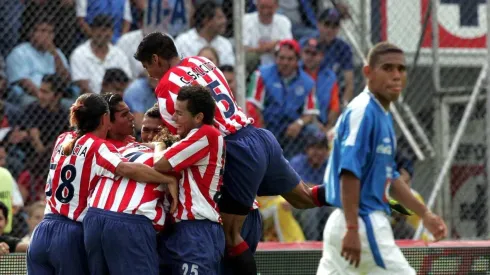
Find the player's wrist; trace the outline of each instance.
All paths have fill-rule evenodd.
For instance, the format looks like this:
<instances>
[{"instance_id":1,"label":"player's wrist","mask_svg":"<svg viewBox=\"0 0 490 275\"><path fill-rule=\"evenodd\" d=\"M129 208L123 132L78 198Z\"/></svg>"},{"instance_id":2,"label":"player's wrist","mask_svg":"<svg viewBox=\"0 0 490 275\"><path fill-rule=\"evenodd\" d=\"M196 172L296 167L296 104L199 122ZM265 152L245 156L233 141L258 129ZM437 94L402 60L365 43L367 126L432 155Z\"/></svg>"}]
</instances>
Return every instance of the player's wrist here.
<instances>
[{"instance_id":1,"label":"player's wrist","mask_svg":"<svg viewBox=\"0 0 490 275\"><path fill-rule=\"evenodd\" d=\"M358 231L359 227L358 224L347 224L346 229L347 227L347 231Z\"/></svg>"}]
</instances>

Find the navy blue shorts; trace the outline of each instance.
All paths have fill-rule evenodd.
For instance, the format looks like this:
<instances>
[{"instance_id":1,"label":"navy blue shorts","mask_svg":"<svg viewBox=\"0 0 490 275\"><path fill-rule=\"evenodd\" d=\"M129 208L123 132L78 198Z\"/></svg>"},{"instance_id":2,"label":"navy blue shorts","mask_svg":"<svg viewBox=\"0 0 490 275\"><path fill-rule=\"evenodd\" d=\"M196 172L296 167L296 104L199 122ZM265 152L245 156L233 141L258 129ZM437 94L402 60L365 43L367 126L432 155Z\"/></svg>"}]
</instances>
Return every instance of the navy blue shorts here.
<instances>
[{"instance_id":1,"label":"navy blue shorts","mask_svg":"<svg viewBox=\"0 0 490 275\"><path fill-rule=\"evenodd\" d=\"M85 246L87 253L89 267L91 275L114 274L126 274L141 275L143 274L158 275L158 259L156 237L156 233L150 220L146 216L120 213L90 207L83 221Z\"/></svg>"},{"instance_id":2,"label":"navy blue shorts","mask_svg":"<svg viewBox=\"0 0 490 275\"><path fill-rule=\"evenodd\" d=\"M262 218L259 210L255 209L248 214L244 222L241 232L242 237L248 245L253 254L255 252L260 241L262 234ZM220 275L233 275L232 266L230 266L225 257L223 259L220 271Z\"/></svg>"},{"instance_id":3,"label":"navy blue shorts","mask_svg":"<svg viewBox=\"0 0 490 275\"><path fill-rule=\"evenodd\" d=\"M159 239L164 244L159 244L159 253L166 265L166 268L162 268L160 274L198 275L216 275L219 273L221 260L224 254L225 246L225 240L223 228L220 224L206 220L194 220L190 221L182 221L175 224L171 233Z\"/></svg>"},{"instance_id":4,"label":"navy blue shorts","mask_svg":"<svg viewBox=\"0 0 490 275\"><path fill-rule=\"evenodd\" d=\"M35 229L33 233L27 254L27 264L28 274L44 275L63 274L77 274L84 275L89 273L83 238L84 234L82 224L60 215L51 214L47 214Z\"/></svg>"},{"instance_id":5,"label":"navy blue shorts","mask_svg":"<svg viewBox=\"0 0 490 275\"><path fill-rule=\"evenodd\" d=\"M247 126L236 133L225 137L226 145L226 162L224 175L223 186L235 201L239 202L244 206L251 207L257 195L262 196L267 196L280 195L292 191L300 182L300 178L284 157L282 150L280 145L272 133L266 129L256 128L252 126Z\"/></svg>"}]
</instances>

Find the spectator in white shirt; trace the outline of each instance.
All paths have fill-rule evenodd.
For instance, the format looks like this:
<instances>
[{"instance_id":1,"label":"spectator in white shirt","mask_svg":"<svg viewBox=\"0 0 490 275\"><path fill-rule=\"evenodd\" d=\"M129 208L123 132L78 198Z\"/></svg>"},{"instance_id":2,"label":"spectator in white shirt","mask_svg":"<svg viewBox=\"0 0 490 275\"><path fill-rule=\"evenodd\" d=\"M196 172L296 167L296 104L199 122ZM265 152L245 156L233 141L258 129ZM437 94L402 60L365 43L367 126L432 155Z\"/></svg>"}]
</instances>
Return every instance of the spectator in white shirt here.
<instances>
[{"instance_id":1,"label":"spectator in white shirt","mask_svg":"<svg viewBox=\"0 0 490 275\"><path fill-rule=\"evenodd\" d=\"M257 10L258 11L246 14L243 18L243 41L247 54L247 63L256 63L248 65L254 67L258 65L258 60L260 57L260 65L267 65L275 63L274 50L276 45L280 40L292 38L291 26L291 22L286 16L276 13L278 6L278 0L257 0Z\"/></svg>"},{"instance_id":2,"label":"spectator in white shirt","mask_svg":"<svg viewBox=\"0 0 490 275\"><path fill-rule=\"evenodd\" d=\"M234 65L235 61L232 44L229 40L222 36L226 29L226 24L227 20L221 7L212 1L206 1L197 7L194 16L195 27L177 37L176 42L176 46L182 56L184 57L197 55L201 49L207 46L213 47L218 53L221 64Z\"/></svg>"},{"instance_id":3,"label":"spectator in white shirt","mask_svg":"<svg viewBox=\"0 0 490 275\"><path fill-rule=\"evenodd\" d=\"M123 70L128 76L132 76L129 62L127 56L118 48L110 43L113 31L113 25L111 17L104 15L100 15L94 18L92 25L92 38L75 49L70 58L70 62L72 67L72 74L73 80L80 88L82 93L92 92L100 94L101 86L106 69L113 68L118 68Z\"/></svg>"}]
</instances>

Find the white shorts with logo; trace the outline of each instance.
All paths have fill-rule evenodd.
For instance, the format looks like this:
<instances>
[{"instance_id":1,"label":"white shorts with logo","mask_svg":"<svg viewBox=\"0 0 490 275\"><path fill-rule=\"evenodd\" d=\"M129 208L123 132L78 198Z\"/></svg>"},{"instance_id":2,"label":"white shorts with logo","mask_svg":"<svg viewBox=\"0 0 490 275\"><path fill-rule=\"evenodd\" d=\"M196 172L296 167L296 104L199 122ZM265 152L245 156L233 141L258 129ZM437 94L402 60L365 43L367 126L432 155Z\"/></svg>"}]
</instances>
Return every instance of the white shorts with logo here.
<instances>
[{"instance_id":1,"label":"white shorts with logo","mask_svg":"<svg viewBox=\"0 0 490 275\"><path fill-rule=\"evenodd\" d=\"M358 217L360 239L361 243L361 257L358 269L351 265L341 256L342 245L342 241L346 231L346 224L344 215L342 210L337 209L329 217L324 230L323 254L318 267L317 275L341 275L362 274L375 275L391 274L416 275L415 271L410 265L395 242L389 219L385 213L380 211L374 212L364 218ZM384 266L385 268L380 267L379 265Z\"/></svg>"}]
</instances>

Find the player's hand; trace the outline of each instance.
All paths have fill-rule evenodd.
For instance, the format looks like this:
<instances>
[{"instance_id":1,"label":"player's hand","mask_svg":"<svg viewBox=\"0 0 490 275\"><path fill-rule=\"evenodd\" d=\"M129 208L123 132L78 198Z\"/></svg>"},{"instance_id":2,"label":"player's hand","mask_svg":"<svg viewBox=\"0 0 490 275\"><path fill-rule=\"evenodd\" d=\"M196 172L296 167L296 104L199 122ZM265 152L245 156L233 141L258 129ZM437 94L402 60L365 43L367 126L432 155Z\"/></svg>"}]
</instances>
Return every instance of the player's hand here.
<instances>
[{"instance_id":1,"label":"player's hand","mask_svg":"<svg viewBox=\"0 0 490 275\"><path fill-rule=\"evenodd\" d=\"M178 182L176 178L172 176L172 180L168 183L167 184L168 192L169 192L172 199L170 211L172 214L177 210L178 198Z\"/></svg>"},{"instance_id":2,"label":"player's hand","mask_svg":"<svg viewBox=\"0 0 490 275\"><path fill-rule=\"evenodd\" d=\"M1 242L0 245L0 256L4 255L9 254L10 249L7 243L3 242Z\"/></svg>"},{"instance_id":3,"label":"player's hand","mask_svg":"<svg viewBox=\"0 0 490 275\"><path fill-rule=\"evenodd\" d=\"M358 267L360 262L361 246L359 234L357 230L347 230L342 242L342 247L341 256L352 265L353 265L357 268Z\"/></svg>"},{"instance_id":4,"label":"player's hand","mask_svg":"<svg viewBox=\"0 0 490 275\"><path fill-rule=\"evenodd\" d=\"M296 122L292 122L288 127L286 131L286 136L292 138L296 138L299 134L301 131L303 127L302 125Z\"/></svg>"},{"instance_id":5,"label":"player's hand","mask_svg":"<svg viewBox=\"0 0 490 275\"><path fill-rule=\"evenodd\" d=\"M434 237L436 242L442 239L444 239L447 235L447 229L446 225L442 219L441 218L430 211L428 211L422 216L424 228L425 227Z\"/></svg>"}]
</instances>

